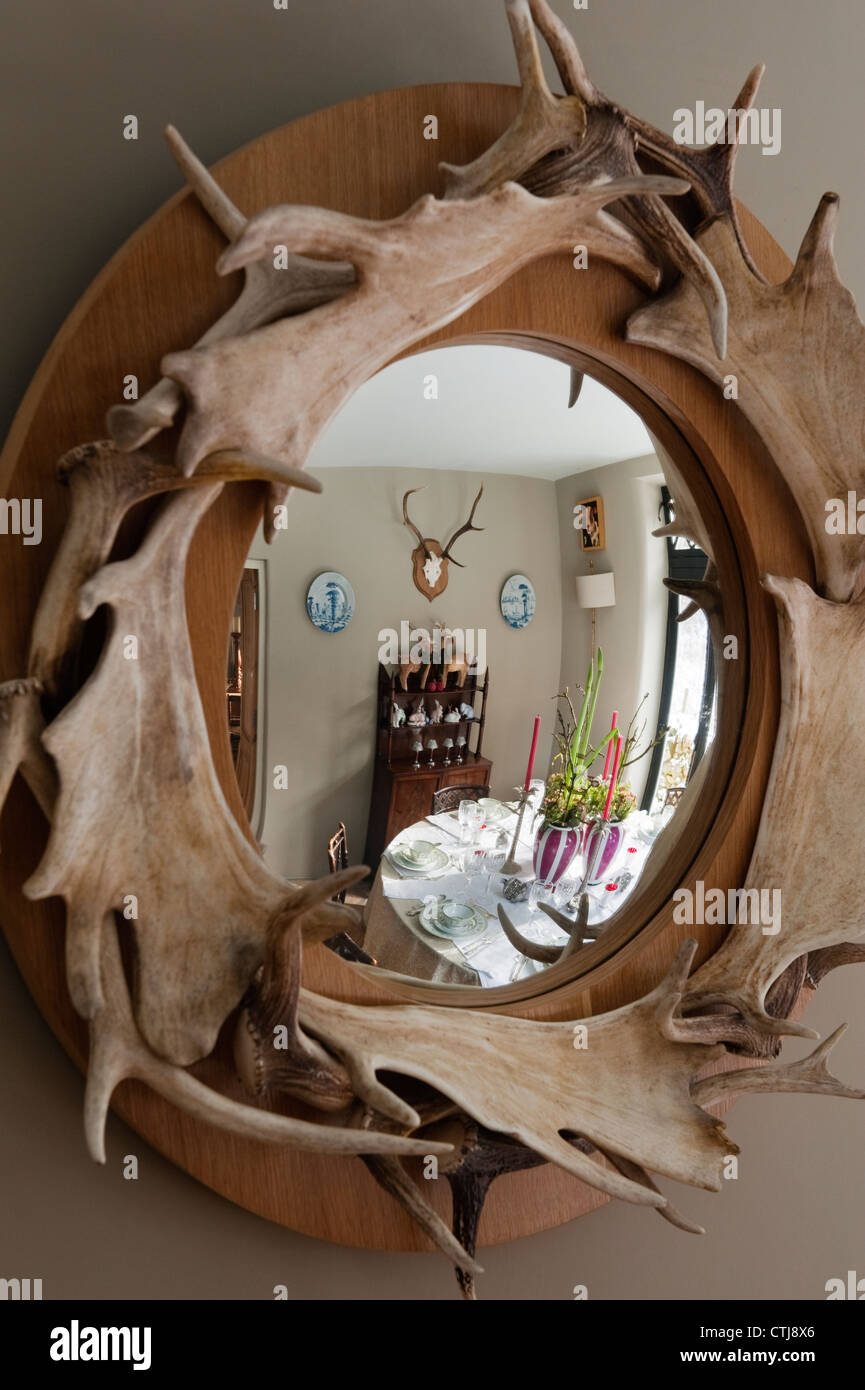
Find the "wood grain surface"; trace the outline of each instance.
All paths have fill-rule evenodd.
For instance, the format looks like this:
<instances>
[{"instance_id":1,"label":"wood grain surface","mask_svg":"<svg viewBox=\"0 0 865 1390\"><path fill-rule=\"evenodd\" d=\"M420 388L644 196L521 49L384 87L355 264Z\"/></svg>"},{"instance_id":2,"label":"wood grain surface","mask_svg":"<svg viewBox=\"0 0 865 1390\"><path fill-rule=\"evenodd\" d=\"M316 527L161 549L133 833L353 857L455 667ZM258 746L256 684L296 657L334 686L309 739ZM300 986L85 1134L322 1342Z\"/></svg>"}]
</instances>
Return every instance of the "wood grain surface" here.
<instances>
[{"instance_id":1,"label":"wood grain surface","mask_svg":"<svg viewBox=\"0 0 865 1390\"><path fill-rule=\"evenodd\" d=\"M813 579L810 554L799 512L764 447L737 409L695 370L660 353L623 342L624 321L646 298L621 272L600 264L578 274L567 256L532 264L423 346L469 340L531 346L587 369L636 407L681 468L707 516L725 561L733 632L739 623L747 657L731 672L711 778L672 851L666 879L615 925L605 944L545 974L545 994L528 1001L519 992L433 991L421 984L390 991L319 946L307 953L304 985L345 1000L381 1003L399 994L455 1007L469 1002L545 1020L584 1016L617 1007L647 992L664 974L687 929L673 926L669 898L679 882L702 878L708 886L739 887L752 849L771 757L779 704L777 645L772 604L758 585L761 572ZM158 379L162 355L191 344L232 300L237 284L218 278L213 267L225 243L191 196L181 192L150 219L107 265L62 326L22 403L0 462L0 496L43 498L43 542L25 549L17 537L0 536L4 613L0 643L0 680L23 675L32 614L63 525L66 505L55 462L73 444L105 437L104 411L120 398L123 376L135 372L144 390ZM245 214L279 202L317 204L372 218L394 217L424 192L441 189L437 162L466 163L492 142L515 113L518 89L484 84L445 84L380 93L324 110L257 139L216 166L217 178ZM366 1248L420 1250L430 1248L406 1215L378 1188L360 1161L284 1152L208 1131L136 1083L124 1083L113 1107L147 1142L198 1179L250 1211L313 1236ZM240 822L246 824L231 761L224 709L225 652L235 594L261 505L261 485L244 483L221 494L193 544L187 583L187 607L198 676L220 781ZM86 1029L69 1002L63 967L63 917L60 902L27 903L19 889L42 855L47 826L21 780L17 781L0 823L0 917L16 961L39 1009L78 1067L86 1067ZM571 1220L607 1200L565 1173L548 1166L503 1178L493 1186L481 1223L481 1244L506 1241ZM790 263L759 223L742 208L743 226L755 260L772 280L784 278ZM241 1095L223 1042L196 1074L236 1096ZM317 498L294 493L290 505L297 524L316 525ZM717 946L722 930L702 929L700 960ZM442 1182L423 1184L444 1214L450 1205ZM440 140L423 139L424 116L438 115Z\"/></svg>"}]
</instances>

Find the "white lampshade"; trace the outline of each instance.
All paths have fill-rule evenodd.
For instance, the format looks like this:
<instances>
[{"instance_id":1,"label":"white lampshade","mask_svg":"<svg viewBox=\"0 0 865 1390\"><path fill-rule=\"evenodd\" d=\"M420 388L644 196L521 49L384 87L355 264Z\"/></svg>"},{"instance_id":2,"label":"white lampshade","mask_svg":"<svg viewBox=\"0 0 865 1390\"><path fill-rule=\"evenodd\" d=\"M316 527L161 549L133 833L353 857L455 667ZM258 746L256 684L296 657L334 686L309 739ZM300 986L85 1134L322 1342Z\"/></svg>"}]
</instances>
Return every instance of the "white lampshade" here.
<instances>
[{"instance_id":1,"label":"white lampshade","mask_svg":"<svg viewBox=\"0 0 865 1390\"><path fill-rule=\"evenodd\" d=\"M586 575L577 576L575 581L577 599L579 606L585 609L593 609L615 605L615 597L614 576L613 572L599 573L593 572Z\"/></svg>"}]
</instances>

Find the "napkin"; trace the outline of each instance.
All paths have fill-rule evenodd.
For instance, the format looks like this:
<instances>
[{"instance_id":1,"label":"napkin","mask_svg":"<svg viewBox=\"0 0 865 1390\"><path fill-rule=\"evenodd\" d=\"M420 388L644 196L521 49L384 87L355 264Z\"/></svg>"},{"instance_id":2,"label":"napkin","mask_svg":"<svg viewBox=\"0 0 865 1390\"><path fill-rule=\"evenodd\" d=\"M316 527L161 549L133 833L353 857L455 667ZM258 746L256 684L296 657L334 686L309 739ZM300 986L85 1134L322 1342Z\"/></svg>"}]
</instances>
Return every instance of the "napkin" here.
<instances>
[{"instance_id":1,"label":"napkin","mask_svg":"<svg viewBox=\"0 0 865 1390\"><path fill-rule=\"evenodd\" d=\"M482 984L487 987L500 986L532 975L545 968L545 964L522 956L509 942L496 918L495 922L488 923L487 933L496 933L489 945L473 950L471 941L454 943L474 970L480 975ZM568 937L544 914L535 913L530 921L520 925L521 934L529 940L557 945L564 945ZM510 919L517 926L512 915ZM519 970L515 969L519 961Z\"/></svg>"},{"instance_id":2,"label":"napkin","mask_svg":"<svg viewBox=\"0 0 865 1390\"><path fill-rule=\"evenodd\" d=\"M459 901L467 901L469 880L466 875L459 873L445 873L437 877L427 878L416 876L396 879L382 876L382 887L385 898L408 900L414 899L421 900L428 895L438 896L443 894L447 897Z\"/></svg>"}]
</instances>

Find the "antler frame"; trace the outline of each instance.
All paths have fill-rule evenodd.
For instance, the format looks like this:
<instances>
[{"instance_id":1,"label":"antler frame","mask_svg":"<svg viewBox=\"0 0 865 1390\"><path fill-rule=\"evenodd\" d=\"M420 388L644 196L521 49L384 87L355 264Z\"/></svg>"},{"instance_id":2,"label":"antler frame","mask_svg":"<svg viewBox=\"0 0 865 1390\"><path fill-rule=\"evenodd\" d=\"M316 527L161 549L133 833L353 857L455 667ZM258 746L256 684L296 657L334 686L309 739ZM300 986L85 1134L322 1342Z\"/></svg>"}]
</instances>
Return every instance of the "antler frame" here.
<instances>
[{"instance_id":1,"label":"antler frame","mask_svg":"<svg viewBox=\"0 0 865 1390\"><path fill-rule=\"evenodd\" d=\"M188 193L172 200L117 256L68 319L22 404L0 465L2 495L44 498L45 541L31 550L3 543L5 592L14 598L0 641L0 790L4 795L0 911L15 958L48 1023L83 1070L91 1027L86 1136L97 1158L109 1103L157 1148L234 1201L303 1232L376 1248L443 1248L471 1295L479 1208L492 1176L512 1172L493 1188L479 1233L489 1243L566 1221L612 1196L649 1206L689 1230L648 1174L717 1189L723 1156L736 1148L707 1106L737 1093L733 1054L773 1056L780 1034L808 1032L791 1016L826 969L862 959L856 883L829 868L829 846L843 844L845 865L858 862L843 796L809 807L810 768L839 790L861 765L858 702L863 546L851 535L829 547L818 509L827 476L859 485L864 334L830 257L835 202L822 205L794 272L759 224L730 200L731 157L675 156L702 209L721 218L697 235L673 209L682 178L640 179L639 149L664 164L664 138L601 96L544 0L508 0L524 90L473 85L408 89L348 103L274 132L221 164L216 186L190 155L182 160L209 212L237 238L220 263L226 271L258 265L274 239L321 261L274 307L270 276L249 274L238 338L209 330L232 303L234 287L212 276L226 243ZM441 1009L462 999L358 972L318 944L338 928L324 888L297 890L265 869L248 840L220 710L225 646L238 577L261 510L296 485L311 441L341 400L388 359L431 343L469 339L533 345L601 378L638 406L682 473L702 519L720 507L735 547L730 559L745 602L722 613L744 656L728 677L738 715L734 751L693 809L694 839L652 866L649 918L614 937L614 956L590 947L547 971L547 993L529 1001L507 993L442 1023ZM670 902L673 886L695 880L789 892L781 935L701 928L699 968ZM173 604L170 628L168 727L185 755L172 766L150 718L156 671L124 666L115 645L130 628L158 650L153 598ZM265 1104L245 1100L240 1079L258 1084L261 1037L237 1033L237 1073L228 1046L241 1002L241 1030L285 1014L292 1049ZM859 1098L823 1066L833 1036L808 1063L745 1071L742 1090L806 1090ZM129 996L114 916L136 889L159 930L142 939L147 980ZM443 1183L413 1187L397 1155L437 1154L457 1204L457 1238L443 1226ZM71 445L102 434L101 420L129 372L152 388L138 405L114 414L119 444ZM190 786L216 835L210 863L199 845L185 894L182 852L191 851ZM785 406L824 344L824 394L795 416ZM556 100L539 78L533 22L549 41L569 97ZM375 316L403 257L412 264L403 320ZM117 765L110 718L119 700L141 724ZM439 149L421 136L427 113L437 114L447 163L444 199L432 199ZM358 357L335 390L327 375L333 341L353 341ZM722 397L719 351L742 382L738 405ZM790 835L807 837L810 871L790 873ZM587 289L570 261L574 239L590 249ZM140 882L130 847L153 833ZM462 257L458 296L437 271ZM611 165L599 167L598 123L607 131ZM378 1069L412 1079L399 1092L379 1081ZM303 381L283 370L303 342ZM260 410L282 387L287 417ZM317 152L329 143L345 155L326 169ZM724 1082L705 1080L707 1064L725 1058ZM841 760L834 733L843 724L853 741ZM673 271L658 250L672 223ZM271 211L246 221L230 200ZM831 689L838 720L816 720ZM571 1041L581 1021L590 1039L583 1055ZM182 936L201 945L190 973ZM339 1184L334 1155L358 1170ZM72 503L63 546L64 480ZM824 829L823 850L807 829L817 819ZM820 881L819 921L807 890ZM65 963L59 897L67 903ZM771 599L781 612L779 652ZM210 958L208 924L220 923ZM326 505L295 496L291 508ZM97 626L106 605L116 626Z\"/></svg>"}]
</instances>

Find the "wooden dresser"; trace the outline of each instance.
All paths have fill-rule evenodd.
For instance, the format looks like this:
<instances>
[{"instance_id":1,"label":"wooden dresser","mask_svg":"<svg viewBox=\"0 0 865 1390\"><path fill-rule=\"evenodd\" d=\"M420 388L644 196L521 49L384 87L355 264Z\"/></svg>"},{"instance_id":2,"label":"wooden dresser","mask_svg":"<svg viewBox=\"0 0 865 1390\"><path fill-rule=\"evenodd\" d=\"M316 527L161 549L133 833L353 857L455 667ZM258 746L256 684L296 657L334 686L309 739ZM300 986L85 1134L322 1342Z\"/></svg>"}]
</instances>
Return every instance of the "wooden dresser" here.
<instances>
[{"instance_id":1,"label":"wooden dresser","mask_svg":"<svg viewBox=\"0 0 865 1390\"><path fill-rule=\"evenodd\" d=\"M434 792L444 787L475 784L489 787L492 762L481 754L489 680L488 670L479 680L469 675L461 688L451 678L445 691L421 690L417 672L409 678L407 691L402 690L396 678L380 667L375 766L364 862L375 872L385 847L399 832L429 814ZM429 711L437 700L446 711L464 702L476 709L476 718L455 724L439 724L410 729L407 724L398 729L392 728L391 717L394 701L408 712L421 700ZM449 766L444 766L443 738L463 734L467 741L462 763L456 763L451 753ZM419 769L413 766L412 744L418 737L424 745ZM430 736L436 738L435 765L430 767L426 745Z\"/></svg>"},{"instance_id":2,"label":"wooden dresser","mask_svg":"<svg viewBox=\"0 0 865 1390\"><path fill-rule=\"evenodd\" d=\"M430 768L423 766L416 772L409 766L389 767L384 760L376 759L370 814L364 862L375 871L385 847L402 830L429 814L434 792L445 786L480 784L489 787L492 764L486 757L470 754L461 765Z\"/></svg>"}]
</instances>

